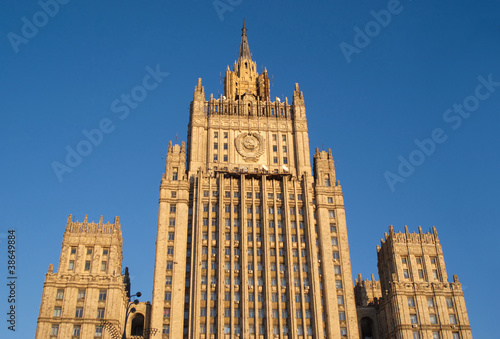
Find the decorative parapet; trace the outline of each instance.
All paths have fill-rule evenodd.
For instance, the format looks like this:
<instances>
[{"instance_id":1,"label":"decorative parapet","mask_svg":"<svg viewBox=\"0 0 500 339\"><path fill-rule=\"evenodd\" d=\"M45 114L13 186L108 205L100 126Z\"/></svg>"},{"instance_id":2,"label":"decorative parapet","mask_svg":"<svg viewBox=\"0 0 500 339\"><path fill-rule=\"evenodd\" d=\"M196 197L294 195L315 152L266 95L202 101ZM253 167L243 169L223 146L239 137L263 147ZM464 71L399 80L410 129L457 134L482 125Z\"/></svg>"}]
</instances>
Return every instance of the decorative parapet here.
<instances>
[{"instance_id":1,"label":"decorative parapet","mask_svg":"<svg viewBox=\"0 0 500 339\"><path fill-rule=\"evenodd\" d=\"M435 226L432 227L432 232L423 233L420 225L418 228L418 233L414 232L410 233L407 226L405 226L405 232L394 232L393 226L391 224L389 227L389 234L385 232L385 239L381 239L381 245L376 247L378 253L384 244L390 245L391 243L396 244L430 244L434 245L439 244L439 240L437 231Z\"/></svg>"},{"instance_id":2,"label":"decorative parapet","mask_svg":"<svg viewBox=\"0 0 500 339\"><path fill-rule=\"evenodd\" d=\"M118 216L114 218L114 223L107 222L105 225L103 222L103 216L101 216L99 222L88 222L88 217L86 214L83 222L75 221L72 220L72 215L70 214L67 221L66 232L70 233L79 234L83 233L90 234L113 234L117 233L121 234L121 230Z\"/></svg>"}]
</instances>

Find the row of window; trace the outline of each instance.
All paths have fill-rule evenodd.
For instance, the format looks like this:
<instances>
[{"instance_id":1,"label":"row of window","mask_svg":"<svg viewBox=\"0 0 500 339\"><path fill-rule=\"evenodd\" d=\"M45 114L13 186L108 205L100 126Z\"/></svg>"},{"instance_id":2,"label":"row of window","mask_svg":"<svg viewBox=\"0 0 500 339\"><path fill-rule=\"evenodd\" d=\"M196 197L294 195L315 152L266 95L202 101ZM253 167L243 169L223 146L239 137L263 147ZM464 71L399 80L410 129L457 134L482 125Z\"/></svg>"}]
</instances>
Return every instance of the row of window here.
<instances>
[{"instance_id":1,"label":"row of window","mask_svg":"<svg viewBox=\"0 0 500 339\"><path fill-rule=\"evenodd\" d=\"M446 300L446 304L448 308L453 308L454 306L453 300L451 297L447 297ZM427 298L427 306L431 308L433 308L435 307L435 303L433 298ZM411 307L415 307L415 301L414 297L409 297L407 298L408 302L408 306Z\"/></svg>"},{"instance_id":2,"label":"row of window","mask_svg":"<svg viewBox=\"0 0 500 339\"><path fill-rule=\"evenodd\" d=\"M50 332L50 336L53 337L57 337L59 333L59 325L54 323L51 327ZM95 326L94 335L94 337L102 337L103 335L103 327L101 326ZM73 328L72 335L75 336L80 336L81 330L81 326L79 325L74 325Z\"/></svg>"},{"instance_id":3,"label":"row of window","mask_svg":"<svg viewBox=\"0 0 500 339\"><path fill-rule=\"evenodd\" d=\"M262 196L261 192L255 192L255 198L261 200ZM280 193L276 193L276 200L282 200L284 196ZM235 199L236 198L240 198L240 196L241 196L239 191L234 191L233 195ZM203 197L208 197L210 196L210 192L208 190L204 190L203 193ZM231 198L231 192L229 191L225 191L224 197L227 198ZM297 200L299 201L303 201L303 194L297 194ZM253 196L252 192L247 192L246 197L250 200ZM213 198L214 197L218 196L218 191L213 189L212 194ZM274 199L274 193L268 193L268 199ZM289 199L291 200L295 200L295 194L289 194ZM333 203L333 198L329 196L328 201L329 203Z\"/></svg>"},{"instance_id":4,"label":"row of window","mask_svg":"<svg viewBox=\"0 0 500 339\"><path fill-rule=\"evenodd\" d=\"M94 251L93 247L87 247L86 250L86 254L91 256ZM70 253L71 255L75 255L77 252L77 247L71 247L70 249ZM103 248L102 251L102 256L107 256L109 253L109 249L107 248Z\"/></svg>"},{"instance_id":5,"label":"row of window","mask_svg":"<svg viewBox=\"0 0 500 339\"><path fill-rule=\"evenodd\" d=\"M433 331L432 334L432 339L438 339L445 338L441 336L439 331ZM414 331L413 330L412 337L414 339L420 339L425 337L421 337L420 332ZM459 339L461 338L459 332L452 332L452 339Z\"/></svg>"},{"instance_id":6,"label":"row of window","mask_svg":"<svg viewBox=\"0 0 500 339\"><path fill-rule=\"evenodd\" d=\"M105 290L100 290L99 293L99 301L105 301L106 299L107 291ZM78 290L77 299L78 300L82 300L84 299L86 294L86 290ZM56 299L58 299L59 300L64 298L64 289L58 289L56 293Z\"/></svg>"},{"instance_id":7,"label":"row of window","mask_svg":"<svg viewBox=\"0 0 500 339\"><path fill-rule=\"evenodd\" d=\"M433 313L429 315L429 320L430 324L437 324L439 323L437 315ZM449 324L454 325L458 324L457 323L457 319L455 314L449 314ZM418 318L417 314L410 314L410 320L411 324L418 324Z\"/></svg>"},{"instance_id":8,"label":"row of window","mask_svg":"<svg viewBox=\"0 0 500 339\"><path fill-rule=\"evenodd\" d=\"M219 137L219 133L218 131L214 131L214 139L218 139ZM272 141L277 141L277 134L272 134ZM224 139L228 139L228 132L223 132L223 137ZM286 134L282 134L282 141L286 141L287 140L287 136Z\"/></svg>"},{"instance_id":9,"label":"row of window","mask_svg":"<svg viewBox=\"0 0 500 339\"><path fill-rule=\"evenodd\" d=\"M56 306L55 308L54 306L53 317L61 317L62 311L62 307L58 306ZM83 307L76 307L75 314L75 318L82 318L83 316ZM98 308L97 311L97 318L104 318L105 310L104 308Z\"/></svg>"},{"instance_id":10,"label":"row of window","mask_svg":"<svg viewBox=\"0 0 500 339\"><path fill-rule=\"evenodd\" d=\"M108 267L108 262L104 260L102 262L101 260L100 271L103 272L107 271ZM86 260L84 266L84 271L90 271L91 269L91 260ZM75 260L69 260L68 265L68 270L72 271L75 267Z\"/></svg>"}]
</instances>

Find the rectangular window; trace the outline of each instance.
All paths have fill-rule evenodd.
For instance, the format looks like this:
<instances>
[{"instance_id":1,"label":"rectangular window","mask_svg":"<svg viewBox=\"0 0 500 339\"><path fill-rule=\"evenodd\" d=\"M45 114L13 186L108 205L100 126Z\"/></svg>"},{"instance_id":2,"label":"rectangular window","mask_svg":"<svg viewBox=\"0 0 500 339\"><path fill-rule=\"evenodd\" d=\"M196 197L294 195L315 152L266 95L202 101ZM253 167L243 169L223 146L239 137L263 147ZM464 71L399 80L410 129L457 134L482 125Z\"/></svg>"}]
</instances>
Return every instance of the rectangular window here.
<instances>
[{"instance_id":1,"label":"rectangular window","mask_svg":"<svg viewBox=\"0 0 500 339\"><path fill-rule=\"evenodd\" d=\"M89 271L90 269L91 261L87 260L89 261L85 261L85 265L84 269L85 271Z\"/></svg>"},{"instance_id":2,"label":"rectangular window","mask_svg":"<svg viewBox=\"0 0 500 339\"><path fill-rule=\"evenodd\" d=\"M420 334L421 333L414 331L412 335L412 338L415 339L420 339Z\"/></svg>"},{"instance_id":3,"label":"rectangular window","mask_svg":"<svg viewBox=\"0 0 500 339\"><path fill-rule=\"evenodd\" d=\"M454 314L450 314L449 316L449 320L450 324L454 325L457 324L457 320L455 315Z\"/></svg>"},{"instance_id":4,"label":"rectangular window","mask_svg":"<svg viewBox=\"0 0 500 339\"><path fill-rule=\"evenodd\" d=\"M174 253L174 247L170 246L167 248L167 255L173 255Z\"/></svg>"},{"instance_id":5,"label":"rectangular window","mask_svg":"<svg viewBox=\"0 0 500 339\"><path fill-rule=\"evenodd\" d=\"M81 307L77 307L75 313L75 318L82 318L83 316L83 308Z\"/></svg>"},{"instance_id":6,"label":"rectangular window","mask_svg":"<svg viewBox=\"0 0 500 339\"><path fill-rule=\"evenodd\" d=\"M97 313L97 318L101 318L100 319L104 318L105 310L104 308L98 308Z\"/></svg>"},{"instance_id":7,"label":"rectangular window","mask_svg":"<svg viewBox=\"0 0 500 339\"><path fill-rule=\"evenodd\" d=\"M337 232L336 224L332 224L334 223L330 224L330 231L333 232Z\"/></svg>"},{"instance_id":8,"label":"rectangular window","mask_svg":"<svg viewBox=\"0 0 500 339\"><path fill-rule=\"evenodd\" d=\"M73 336L80 336L81 328L81 326L79 325L74 325L73 330Z\"/></svg>"},{"instance_id":9,"label":"rectangular window","mask_svg":"<svg viewBox=\"0 0 500 339\"><path fill-rule=\"evenodd\" d=\"M345 311L344 313L344 311L340 311L339 314L339 321L346 321Z\"/></svg>"},{"instance_id":10,"label":"rectangular window","mask_svg":"<svg viewBox=\"0 0 500 339\"><path fill-rule=\"evenodd\" d=\"M85 290L78 290L77 299L78 300L83 300L85 297Z\"/></svg>"},{"instance_id":11,"label":"rectangular window","mask_svg":"<svg viewBox=\"0 0 500 339\"><path fill-rule=\"evenodd\" d=\"M174 227L175 225L175 218L169 218L169 226Z\"/></svg>"},{"instance_id":12,"label":"rectangular window","mask_svg":"<svg viewBox=\"0 0 500 339\"><path fill-rule=\"evenodd\" d=\"M171 301L171 292L165 292L165 295L164 300L167 301Z\"/></svg>"},{"instance_id":13,"label":"rectangular window","mask_svg":"<svg viewBox=\"0 0 500 339\"><path fill-rule=\"evenodd\" d=\"M336 287L337 289L341 289L343 288L342 285L342 281L340 280L336 280Z\"/></svg>"},{"instance_id":14,"label":"rectangular window","mask_svg":"<svg viewBox=\"0 0 500 339\"><path fill-rule=\"evenodd\" d=\"M435 314L431 314L429 315L430 319L430 323L432 324L436 324L438 323L437 320L437 315Z\"/></svg>"},{"instance_id":15,"label":"rectangular window","mask_svg":"<svg viewBox=\"0 0 500 339\"><path fill-rule=\"evenodd\" d=\"M435 305L433 298L428 298L427 301L427 306L432 308L436 306Z\"/></svg>"},{"instance_id":16,"label":"rectangular window","mask_svg":"<svg viewBox=\"0 0 500 339\"><path fill-rule=\"evenodd\" d=\"M170 308L164 308L163 317L166 318L170 318Z\"/></svg>"},{"instance_id":17,"label":"rectangular window","mask_svg":"<svg viewBox=\"0 0 500 339\"><path fill-rule=\"evenodd\" d=\"M339 305L343 305L344 303L344 297L342 295L338 295L337 297L337 301Z\"/></svg>"},{"instance_id":18,"label":"rectangular window","mask_svg":"<svg viewBox=\"0 0 500 339\"><path fill-rule=\"evenodd\" d=\"M333 258L334 260L338 260L340 259L339 252L337 251L333 251L332 254L333 254Z\"/></svg>"},{"instance_id":19,"label":"rectangular window","mask_svg":"<svg viewBox=\"0 0 500 339\"><path fill-rule=\"evenodd\" d=\"M446 304L448 308L453 308L453 299L451 298L446 298Z\"/></svg>"},{"instance_id":20,"label":"rectangular window","mask_svg":"<svg viewBox=\"0 0 500 339\"><path fill-rule=\"evenodd\" d=\"M437 280L438 279L439 279L438 271L436 270L432 270L433 278Z\"/></svg>"},{"instance_id":21,"label":"rectangular window","mask_svg":"<svg viewBox=\"0 0 500 339\"><path fill-rule=\"evenodd\" d=\"M57 306L59 307L56 307L54 308L53 317L60 317L61 315L61 307Z\"/></svg>"},{"instance_id":22,"label":"rectangular window","mask_svg":"<svg viewBox=\"0 0 500 339\"><path fill-rule=\"evenodd\" d=\"M440 335L439 332L432 332L432 339L440 339Z\"/></svg>"},{"instance_id":23,"label":"rectangular window","mask_svg":"<svg viewBox=\"0 0 500 339\"><path fill-rule=\"evenodd\" d=\"M410 314L410 323L413 324L418 324L418 319L416 314Z\"/></svg>"},{"instance_id":24,"label":"rectangular window","mask_svg":"<svg viewBox=\"0 0 500 339\"><path fill-rule=\"evenodd\" d=\"M341 274L341 269L340 265L335 265L334 268L334 273L337 274Z\"/></svg>"},{"instance_id":25,"label":"rectangular window","mask_svg":"<svg viewBox=\"0 0 500 339\"><path fill-rule=\"evenodd\" d=\"M331 237L331 242L332 246L338 246L338 238L336 237Z\"/></svg>"},{"instance_id":26,"label":"rectangular window","mask_svg":"<svg viewBox=\"0 0 500 339\"><path fill-rule=\"evenodd\" d=\"M403 274L404 278L408 279L409 277L409 270L407 269L403 269Z\"/></svg>"},{"instance_id":27,"label":"rectangular window","mask_svg":"<svg viewBox=\"0 0 500 339\"><path fill-rule=\"evenodd\" d=\"M105 301L107 296L107 291L105 290L100 290L99 293L99 301Z\"/></svg>"},{"instance_id":28,"label":"rectangular window","mask_svg":"<svg viewBox=\"0 0 500 339\"><path fill-rule=\"evenodd\" d=\"M407 298L408 302L408 306L411 307L415 307L415 299L413 297L409 297Z\"/></svg>"},{"instance_id":29,"label":"rectangular window","mask_svg":"<svg viewBox=\"0 0 500 339\"><path fill-rule=\"evenodd\" d=\"M175 191L171 191L171 198L176 198L176 192Z\"/></svg>"},{"instance_id":30,"label":"rectangular window","mask_svg":"<svg viewBox=\"0 0 500 339\"><path fill-rule=\"evenodd\" d=\"M214 143L214 149L217 150L218 148L218 143L216 143L218 142Z\"/></svg>"},{"instance_id":31,"label":"rectangular window","mask_svg":"<svg viewBox=\"0 0 500 339\"><path fill-rule=\"evenodd\" d=\"M63 299L64 295L64 289L58 289L56 295L56 299L58 300Z\"/></svg>"},{"instance_id":32,"label":"rectangular window","mask_svg":"<svg viewBox=\"0 0 500 339\"><path fill-rule=\"evenodd\" d=\"M334 210L330 210L328 211L329 215L329 218L335 218L335 211Z\"/></svg>"},{"instance_id":33,"label":"rectangular window","mask_svg":"<svg viewBox=\"0 0 500 339\"><path fill-rule=\"evenodd\" d=\"M101 264L101 271L106 271L107 269L107 261L102 261Z\"/></svg>"},{"instance_id":34,"label":"rectangular window","mask_svg":"<svg viewBox=\"0 0 500 339\"><path fill-rule=\"evenodd\" d=\"M58 335L59 325L53 325L51 326L50 335L52 336L56 336Z\"/></svg>"},{"instance_id":35,"label":"rectangular window","mask_svg":"<svg viewBox=\"0 0 500 339\"><path fill-rule=\"evenodd\" d=\"M418 273L419 279L424 279L424 273L422 269L418 269Z\"/></svg>"}]
</instances>

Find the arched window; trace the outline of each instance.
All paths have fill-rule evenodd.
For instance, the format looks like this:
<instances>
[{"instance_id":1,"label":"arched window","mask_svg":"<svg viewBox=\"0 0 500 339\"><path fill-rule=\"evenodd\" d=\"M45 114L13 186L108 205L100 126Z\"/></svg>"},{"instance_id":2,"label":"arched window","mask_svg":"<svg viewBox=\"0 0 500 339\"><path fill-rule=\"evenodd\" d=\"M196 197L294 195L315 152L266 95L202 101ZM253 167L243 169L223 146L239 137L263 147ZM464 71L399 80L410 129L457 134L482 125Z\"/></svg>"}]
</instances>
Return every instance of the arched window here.
<instances>
[{"instance_id":1,"label":"arched window","mask_svg":"<svg viewBox=\"0 0 500 339\"><path fill-rule=\"evenodd\" d=\"M372 319L368 317L365 317L361 319L361 338L364 339L374 339L373 330L373 323Z\"/></svg>"},{"instance_id":2,"label":"arched window","mask_svg":"<svg viewBox=\"0 0 500 339\"><path fill-rule=\"evenodd\" d=\"M138 335L136 336L141 336L143 335L144 325L144 317L142 314L138 313L134 316L134 317L132 321L131 331L131 335L133 336Z\"/></svg>"}]
</instances>

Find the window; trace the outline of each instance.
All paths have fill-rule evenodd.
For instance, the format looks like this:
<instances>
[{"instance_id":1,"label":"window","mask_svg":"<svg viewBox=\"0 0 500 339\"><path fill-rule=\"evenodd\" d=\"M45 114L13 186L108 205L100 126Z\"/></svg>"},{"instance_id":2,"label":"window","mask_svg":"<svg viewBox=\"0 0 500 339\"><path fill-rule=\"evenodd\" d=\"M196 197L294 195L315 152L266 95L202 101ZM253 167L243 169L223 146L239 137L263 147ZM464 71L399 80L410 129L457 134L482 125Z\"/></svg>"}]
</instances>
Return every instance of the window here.
<instances>
[{"instance_id":1,"label":"window","mask_svg":"<svg viewBox=\"0 0 500 339\"><path fill-rule=\"evenodd\" d=\"M452 339L460 339L460 336L458 332L453 332L452 335Z\"/></svg>"},{"instance_id":2,"label":"window","mask_svg":"<svg viewBox=\"0 0 500 339\"><path fill-rule=\"evenodd\" d=\"M173 168L172 179L173 181L177 181L178 179L178 170L177 168Z\"/></svg>"},{"instance_id":3,"label":"window","mask_svg":"<svg viewBox=\"0 0 500 339\"><path fill-rule=\"evenodd\" d=\"M71 247L70 254L76 254L76 247Z\"/></svg>"},{"instance_id":4,"label":"window","mask_svg":"<svg viewBox=\"0 0 500 339\"><path fill-rule=\"evenodd\" d=\"M60 317L61 315L61 307L56 307L54 308L53 317Z\"/></svg>"},{"instance_id":5,"label":"window","mask_svg":"<svg viewBox=\"0 0 500 339\"><path fill-rule=\"evenodd\" d=\"M214 138L218 138L218 133L216 130L214 133Z\"/></svg>"},{"instance_id":6,"label":"window","mask_svg":"<svg viewBox=\"0 0 500 339\"><path fill-rule=\"evenodd\" d=\"M333 254L333 258L334 260L338 260L340 259L339 252L337 251L333 251L332 254Z\"/></svg>"},{"instance_id":7,"label":"window","mask_svg":"<svg viewBox=\"0 0 500 339\"><path fill-rule=\"evenodd\" d=\"M301 319L302 317L302 311L299 309L297 309L296 312L296 319Z\"/></svg>"},{"instance_id":8,"label":"window","mask_svg":"<svg viewBox=\"0 0 500 339\"><path fill-rule=\"evenodd\" d=\"M286 141L286 136L284 133L282 136L282 141Z\"/></svg>"},{"instance_id":9,"label":"window","mask_svg":"<svg viewBox=\"0 0 500 339\"><path fill-rule=\"evenodd\" d=\"M432 274L434 279L439 279L438 271L436 270L432 270Z\"/></svg>"},{"instance_id":10,"label":"window","mask_svg":"<svg viewBox=\"0 0 500 339\"><path fill-rule=\"evenodd\" d=\"M218 156L219 155L215 154L213 156L213 161L216 162L218 161Z\"/></svg>"},{"instance_id":11,"label":"window","mask_svg":"<svg viewBox=\"0 0 500 339\"><path fill-rule=\"evenodd\" d=\"M403 274L404 278L408 279L409 277L409 270L407 269L403 269Z\"/></svg>"},{"instance_id":12,"label":"window","mask_svg":"<svg viewBox=\"0 0 500 339\"><path fill-rule=\"evenodd\" d=\"M340 311L339 314L339 321L346 321L345 311L344 313L344 311Z\"/></svg>"},{"instance_id":13,"label":"window","mask_svg":"<svg viewBox=\"0 0 500 339\"><path fill-rule=\"evenodd\" d=\"M58 289L56 295L56 299L58 300L63 299L64 293L64 289Z\"/></svg>"},{"instance_id":14,"label":"window","mask_svg":"<svg viewBox=\"0 0 500 339\"><path fill-rule=\"evenodd\" d=\"M224 316L226 317L230 317L231 315L231 309L229 308L225 308L224 312Z\"/></svg>"},{"instance_id":15,"label":"window","mask_svg":"<svg viewBox=\"0 0 500 339\"><path fill-rule=\"evenodd\" d=\"M174 227L175 225L175 218L169 218L169 226Z\"/></svg>"},{"instance_id":16,"label":"window","mask_svg":"<svg viewBox=\"0 0 500 339\"><path fill-rule=\"evenodd\" d=\"M79 325L74 325L73 330L73 336L80 336L81 328L81 326Z\"/></svg>"},{"instance_id":17,"label":"window","mask_svg":"<svg viewBox=\"0 0 500 339\"><path fill-rule=\"evenodd\" d=\"M415 307L415 299L413 297L409 297L407 298L408 302L408 306L411 307Z\"/></svg>"},{"instance_id":18,"label":"window","mask_svg":"<svg viewBox=\"0 0 500 339\"><path fill-rule=\"evenodd\" d=\"M105 310L104 308L98 308L97 313L97 318L104 318Z\"/></svg>"},{"instance_id":19,"label":"window","mask_svg":"<svg viewBox=\"0 0 500 339\"><path fill-rule=\"evenodd\" d=\"M170 318L170 308L164 308L164 310L163 317L166 318Z\"/></svg>"},{"instance_id":20,"label":"window","mask_svg":"<svg viewBox=\"0 0 500 339\"><path fill-rule=\"evenodd\" d=\"M437 315L435 314L431 314L429 315L430 319L430 323L432 324L436 324L438 323L437 319Z\"/></svg>"},{"instance_id":21,"label":"window","mask_svg":"<svg viewBox=\"0 0 500 339\"><path fill-rule=\"evenodd\" d=\"M451 298L446 298L446 304L448 308L453 308L453 299Z\"/></svg>"},{"instance_id":22,"label":"window","mask_svg":"<svg viewBox=\"0 0 500 339\"><path fill-rule=\"evenodd\" d=\"M336 224L332 224L334 223L330 224L330 231L333 232L337 232Z\"/></svg>"},{"instance_id":23,"label":"window","mask_svg":"<svg viewBox=\"0 0 500 339\"><path fill-rule=\"evenodd\" d=\"M407 258L405 257L403 257L401 258L402 264L406 265L407 263Z\"/></svg>"},{"instance_id":24,"label":"window","mask_svg":"<svg viewBox=\"0 0 500 339\"><path fill-rule=\"evenodd\" d=\"M432 339L440 339L440 335L439 332L432 332Z\"/></svg>"},{"instance_id":25,"label":"window","mask_svg":"<svg viewBox=\"0 0 500 339\"><path fill-rule=\"evenodd\" d=\"M344 303L344 297L342 295L338 295L337 298L337 302L339 305L343 305Z\"/></svg>"},{"instance_id":26,"label":"window","mask_svg":"<svg viewBox=\"0 0 500 339\"><path fill-rule=\"evenodd\" d=\"M416 314L410 314L410 323L413 324L418 324L418 319Z\"/></svg>"},{"instance_id":27,"label":"window","mask_svg":"<svg viewBox=\"0 0 500 339\"><path fill-rule=\"evenodd\" d=\"M207 311L206 307L202 307L200 310L200 316L202 317L206 317L207 313Z\"/></svg>"},{"instance_id":28,"label":"window","mask_svg":"<svg viewBox=\"0 0 500 339\"><path fill-rule=\"evenodd\" d=\"M414 330L412 338L415 339L420 339L420 333L415 331Z\"/></svg>"},{"instance_id":29,"label":"window","mask_svg":"<svg viewBox=\"0 0 500 339\"><path fill-rule=\"evenodd\" d=\"M422 269L418 269L418 273L419 279L424 279L424 273Z\"/></svg>"},{"instance_id":30,"label":"window","mask_svg":"<svg viewBox=\"0 0 500 339\"><path fill-rule=\"evenodd\" d=\"M341 327L340 330L340 334L342 337L346 337L347 335L347 328L345 327Z\"/></svg>"},{"instance_id":31,"label":"window","mask_svg":"<svg viewBox=\"0 0 500 339\"><path fill-rule=\"evenodd\" d=\"M171 198L176 198L176 193L178 192L174 191L171 191Z\"/></svg>"},{"instance_id":32,"label":"window","mask_svg":"<svg viewBox=\"0 0 500 339\"><path fill-rule=\"evenodd\" d=\"M328 211L329 215L329 218L334 218L335 216L335 211L334 210L330 210Z\"/></svg>"},{"instance_id":33,"label":"window","mask_svg":"<svg viewBox=\"0 0 500 339\"><path fill-rule=\"evenodd\" d=\"M100 290L99 293L99 301L104 301L106 300L107 292L106 290Z\"/></svg>"},{"instance_id":34,"label":"window","mask_svg":"<svg viewBox=\"0 0 500 339\"><path fill-rule=\"evenodd\" d=\"M165 324L163 325L162 334L169 334L169 332L170 326L167 324Z\"/></svg>"},{"instance_id":35,"label":"window","mask_svg":"<svg viewBox=\"0 0 500 339\"><path fill-rule=\"evenodd\" d=\"M342 281L340 280L336 280L336 287L337 289L341 289L343 288L342 285Z\"/></svg>"},{"instance_id":36,"label":"window","mask_svg":"<svg viewBox=\"0 0 500 339\"><path fill-rule=\"evenodd\" d=\"M449 316L449 320L450 324L455 325L453 324L457 324L457 320L455 315L454 314L450 314Z\"/></svg>"},{"instance_id":37,"label":"window","mask_svg":"<svg viewBox=\"0 0 500 339\"><path fill-rule=\"evenodd\" d=\"M107 261L102 261L101 264L101 271L106 271L107 269Z\"/></svg>"},{"instance_id":38,"label":"window","mask_svg":"<svg viewBox=\"0 0 500 339\"><path fill-rule=\"evenodd\" d=\"M166 276L166 280L165 284L168 285L172 285L172 276ZM206 285L206 280L205 282ZM206 279L206 277L204 278Z\"/></svg>"},{"instance_id":39,"label":"window","mask_svg":"<svg viewBox=\"0 0 500 339\"><path fill-rule=\"evenodd\" d=\"M437 258L434 257L430 258L430 261L432 265L435 265L436 263L436 259Z\"/></svg>"},{"instance_id":40,"label":"window","mask_svg":"<svg viewBox=\"0 0 500 339\"><path fill-rule=\"evenodd\" d=\"M432 308L435 307L435 304L433 299L432 298L428 298L427 301L427 306Z\"/></svg>"},{"instance_id":41,"label":"window","mask_svg":"<svg viewBox=\"0 0 500 339\"><path fill-rule=\"evenodd\" d=\"M77 307L75 313L75 318L82 318L83 316L83 308L81 307Z\"/></svg>"},{"instance_id":42,"label":"window","mask_svg":"<svg viewBox=\"0 0 500 339\"><path fill-rule=\"evenodd\" d=\"M166 270L172 270L173 268L173 261L167 261L166 264Z\"/></svg>"},{"instance_id":43,"label":"window","mask_svg":"<svg viewBox=\"0 0 500 339\"><path fill-rule=\"evenodd\" d=\"M303 335L303 327L300 325L298 325L297 328L297 334L299 335Z\"/></svg>"},{"instance_id":44,"label":"window","mask_svg":"<svg viewBox=\"0 0 500 339\"><path fill-rule=\"evenodd\" d=\"M217 150L218 148L218 143L216 143L218 142L214 143L214 149Z\"/></svg>"},{"instance_id":45,"label":"window","mask_svg":"<svg viewBox=\"0 0 500 339\"><path fill-rule=\"evenodd\" d=\"M91 262L88 260L89 261L85 261L85 265L84 269L85 271L89 271L90 269Z\"/></svg>"},{"instance_id":46,"label":"window","mask_svg":"<svg viewBox=\"0 0 500 339\"><path fill-rule=\"evenodd\" d=\"M331 237L331 242L332 246L338 246L338 238L336 237Z\"/></svg>"},{"instance_id":47,"label":"window","mask_svg":"<svg viewBox=\"0 0 500 339\"><path fill-rule=\"evenodd\" d=\"M59 326L57 325L53 325L51 326L50 335L53 336L57 336L58 334Z\"/></svg>"},{"instance_id":48,"label":"window","mask_svg":"<svg viewBox=\"0 0 500 339\"><path fill-rule=\"evenodd\" d=\"M79 290L77 296L77 300L83 300L85 297L85 290Z\"/></svg>"},{"instance_id":49,"label":"window","mask_svg":"<svg viewBox=\"0 0 500 339\"><path fill-rule=\"evenodd\" d=\"M167 301L171 301L171 292L165 292L165 296L164 300Z\"/></svg>"},{"instance_id":50,"label":"window","mask_svg":"<svg viewBox=\"0 0 500 339\"><path fill-rule=\"evenodd\" d=\"M174 247L170 246L167 248L167 255L173 255L174 253Z\"/></svg>"}]
</instances>

